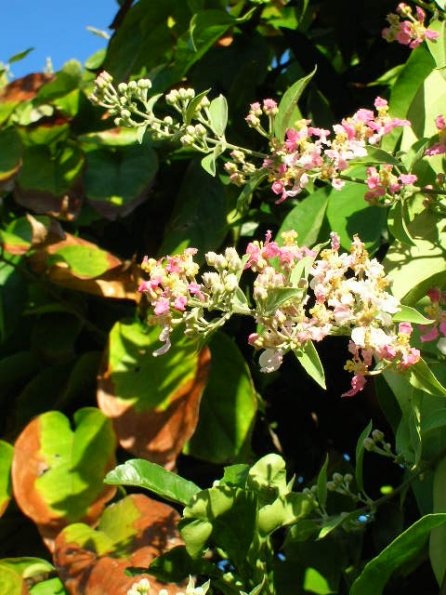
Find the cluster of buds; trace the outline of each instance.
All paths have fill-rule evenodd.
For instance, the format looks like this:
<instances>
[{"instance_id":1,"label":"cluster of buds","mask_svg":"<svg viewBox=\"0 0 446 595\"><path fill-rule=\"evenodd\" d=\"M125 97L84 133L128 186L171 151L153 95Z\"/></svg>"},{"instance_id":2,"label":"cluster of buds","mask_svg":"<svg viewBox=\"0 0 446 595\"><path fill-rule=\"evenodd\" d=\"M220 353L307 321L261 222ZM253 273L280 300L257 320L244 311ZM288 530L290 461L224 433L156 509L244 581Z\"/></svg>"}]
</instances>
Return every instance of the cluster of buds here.
<instances>
[{"instance_id":1,"label":"cluster of buds","mask_svg":"<svg viewBox=\"0 0 446 595\"><path fill-rule=\"evenodd\" d=\"M195 586L196 579L190 576L186 591L178 591L175 595L206 595L210 586L210 581L208 581L201 586ZM127 595L154 595L154 592L147 578L144 578L133 584L131 588L127 591ZM169 590L162 588L164 589L159 590L157 595L169 595Z\"/></svg>"},{"instance_id":2,"label":"cluster of buds","mask_svg":"<svg viewBox=\"0 0 446 595\"><path fill-rule=\"evenodd\" d=\"M414 14L411 7L404 3L400 3L396 9L396 13L391 13L386 17L389 24L382 32L382 36L386 41L391 42L397 41L400 44L408 46L412 49L416 48L427 39L434 41L439 37L439 33L427 28L425 25L426 14L421 7L417 6Z\"/></svg>"},{"instance_id":3,"label":"cluster of buds","mask_svg":"<svg viewBox=\"0 0 446 595\"><path fill-rule=\"evenodd\" d=\"M272 99L264 99L262 103L258 102L252 103L248 114L245 119L249 127L254 129L266 138L270 138L273 133L275 116L278 114L278 106L276 101ZM268 131L262 126L262 117L264 114L268 119Z\"/></svg>"},{"instance_id":4,"label":"cluster of buds","mask_svg":"<svg viewBox=\"0 0 446 595\"><path fill-rule=\"evenodd\" d=\"M248 160L245 152L235 148L230 154L232 161L226 162L224 167L229 176L230 182L238 186L241 186L247 183L249 177L256 172L256 168L255 164Z\"/></svg>"},{"instance_id":5,"label":"cluster of buds","mask_svg":"<svg viewBox=\"0 0 446 595\"><path fill-rule=\"evenodd\" d=\"M249 336L248 341L254 348L261 351L259 363L263 372L273 372L279 368L286 353L293 351L298 355L309 342L322 340L329 335L344 335L350 337L349 350L352 355L345 368L353 373L352 386L343 396L352 396L364 388L367 376L377 374L390 367L401 372L419 361L420 353L408 344L413 327L408 323L395 324L391 317L400 310L400 303L387 290L389 283L382 266L376 259L370 259L362 242L355 236L349 253L341 253L338 235L331 233L331 247L321 250L298 246L294 232L284 234L281 245L274 241L268 231L264 242L251 242L241 258L234 248L227 248L223 254L210 253L206 255L207 264L215 270L197 277L199 269L193 258L197 250L188 247L181 255L163 257L159 260L145 259L142 266L150 278L141 284L140 291L146 294L152 309L148 321L162 326L160 338L165 344L154 353L159 356L170 348L170 332L180 323L185 323L185 333L190 336L208 335L223 324L235 313L253 317L257 324L257 331ZM240 285L244 270L255 274L252 290L253 305L249 303ZM371 370L374 358L378 364Z\"/></svg>"},{"instance_id":6,"label":"cluster of buds","mask_svg":"<svg viewBox=\"0 0 446 595\"><path fill-rule=\"evenodd\" d=\"M279 203L298 194L312 181L319 180L331 183L334 188L341 189L345 183L342 179L342 172L348 168L352 160L359 159L367 156L367 145L378 145L383 137L395 128L410 125L409 121L391 117L388 113L388 102L379 97L375 101L376 111L361 108L353 116L343 119L341 123L334 125L332 131L311 126L311 121L306 119L296 122L295 127L287 130L285 143L281 144L274 138L271 142L271 155L263 161L263 166L267 171L273 193L279 197L277 201Z\"/></svg>"},{"instance_id":7,"label":"cluster of buds","mask_svg":"<svg viewBox=\"0 0 446 595\"><path fill-rule=\"evenodd\" d=\"M413 174L395 174L393 166L389 164L383 164L377 168L372 166L367 169L367 184L369 191L365 194L365 198L371 205L388 207L395 203L395 201L403 199L408 195L412 195L415 190L413 186L417 180L417 176Z\"/></svg>"},{"instance_id":8,"label":"cluster of buds","mask_svg":"<svg viewBox=\"0 0 446 595\"><path fill-rule=\"evenodd\" d=\"M420 329L423 333L420 337L422 342L430 342L437 341L437 347L442 354L446 356L446 292L442 291L438 288L431 288L427 294L430 300L430 304L425 309L427 316L434 321L432 326L421 326Z\"/></svg>"},{"instance_id":9,"label":"cluster of buds","mask_svg":"<svg viewBox=\"0 0 446 595\"><path fill-rule=\"evenodd\" d=\"M385 440L385 435L381 430L375 429L370 436L364 439L363 445L366 450L385 457L392 459L392 461L400 465L406 465L407 463L402 456L395 453L392 448L391 444Z\"/></svg>"},{"instance_id":10,"label":"cluster of buds","mask_svg":"<svg viewBox=\"0 0 446 595\"><path fill-rule=\"evenodd\" d=\"M440 115L436 117L435 122L438 133L439 141L425 151L425 156L433 156L442 154L446 153L446 121L444 115Z\"/></svg>"},{"instance_id":11,"label":"cluster of buds","mask_svg":"<svg viewBox=\"0 0 446 595\"><path fill-rule=\"evenodd\" d=\"M331 480L327 482L327 490L332 492L347 496L351 498L356 502L364 501L363 500L362 496L351 489L351 485L353 481L353 475L349 473L343 475L339 473L334 473Z\"/></svg>"},{"instance_id":12,"label":"cluster of buds","mask_svg":"<svg viewBox=\"0 0 446 595\"><path fill-rule=\"evenodd\" d=\"M89 96L92 102L107 109L111 115L116 116L114 121L116 126L123 126L140 129L147 132L156 140L179 141L183 144L203 152L210 152L205 140L208 131L204 125L209 125L209 118L208 107L210 103L205 94L197 100L195 90L182 88L170 91L165 97L166 104L172 110L172 115L167 115L163 118L157 117L153 110L156 103L160 98L160 94L148 96L153 83L148 79L142 79L126 83L122 82L115 87L113 83L113 77L108 73L104 71L96 78L94 92Z\"/></svg>"}]
</instances>

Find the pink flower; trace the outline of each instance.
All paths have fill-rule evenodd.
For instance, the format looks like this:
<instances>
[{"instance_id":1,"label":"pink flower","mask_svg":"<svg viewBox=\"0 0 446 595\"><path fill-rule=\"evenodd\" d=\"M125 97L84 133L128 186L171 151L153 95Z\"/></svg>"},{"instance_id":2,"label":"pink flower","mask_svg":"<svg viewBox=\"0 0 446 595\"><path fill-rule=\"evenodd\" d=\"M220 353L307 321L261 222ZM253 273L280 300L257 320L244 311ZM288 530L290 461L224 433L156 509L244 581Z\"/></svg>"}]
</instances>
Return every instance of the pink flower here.
<instances>
[{"instance_id":1,"label":"pink flower","mask_svg":"<svg viewBox=\"0 0 446 595\"><path fill-rule=\"evenodd\" d=\"M345 397L350 397L354 396L360 392L364 389L366 382L366 377L360 374L355 374L351 381L351 389L340 396Z\"/></svg>"},{"instance_id":2,"label":"pink flower","mask_svg":"<svg viewBox=\"0 0 446 595\"><path fill-rule=\"evenodd\" d=\"M178 296L175 300L173 306L177 311L184 311L187 304L187 298L184 296Z\"/></svg>"},{"instance_id":3,"label":"pink flower","mask_svg":"<svg viewBox=\"0 0 446 595\"><path fill-rule=\"evenodd\" d=\"M154 307L154 311L155 315L160 316L165 314L169 312L170 308L169 300L165 298L159 298Z\"/></svg>"},{"instance_id":4,"label":"pink flower","mask_svg":"<svg viewBox=\"0 0 446 595\"><path fill-rule=\"evenodd\" d=\"M413 327L412 327L411 323L407 322L403 322L399 324L399 333L411 336L411 335L413 331Z\"/></svg>"}]
</instances>

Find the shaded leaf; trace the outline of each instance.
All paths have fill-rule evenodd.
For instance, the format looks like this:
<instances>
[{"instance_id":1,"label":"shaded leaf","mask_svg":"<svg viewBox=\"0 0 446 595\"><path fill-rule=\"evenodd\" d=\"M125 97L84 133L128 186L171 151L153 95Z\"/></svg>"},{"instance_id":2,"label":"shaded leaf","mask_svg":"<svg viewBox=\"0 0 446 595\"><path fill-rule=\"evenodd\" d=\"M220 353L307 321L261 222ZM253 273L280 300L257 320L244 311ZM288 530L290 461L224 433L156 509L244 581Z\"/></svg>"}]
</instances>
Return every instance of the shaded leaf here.
<instances>
[{"instance_id":1,"label":"shaded leaf","mask_svg":"<svg viewBox=\"0 0 446 595\"><path fill-rule=\"evenodd\" d=\"M393 572L408 562L417 558L425 545L431 530L446 523L446 514L430 514L421 518L399 536L376 557L369 561L359 576L354 582L350 591L350 595L381 595L386 584Z\"/></svg>"},{"instance_id":2,"label":"shaded leaf","mask_svg":"<svg viewBox=\"0 0 446 595\"><path fill-rule=\"evenodd\" d=\"M361 433L359 437L356 445L355 456L355 478L357 487L359 491L364 491L363 468L363 462L365 450L364 444L364 440L368 437L373 427L372 420L371 420Z\"/></svg>"},{"instance_id":3,"label":"shaded leaf","mask_svg":"<svg viewBox=\"0 0 446 595\"><path fill-rule=\"evenodd\" d=\"M9 182L18 172L22 163L22 145L20 137L15 128L7 128L0 131L0 188L7 182Z\"/></svg>"},{"instance_id":4,"label":"shaded leaf","mask_svg":"<svg viewBox=\"0 0 446 595\"><path fill-rule=\"evenodd\" d=\"M79 184L81 174L84 162L83 154L76 145L68 145L60 149L57 153L53 154L48 146L42 145L33 145L25 148L23 155L23 164L17 177L14 195L17 202L24 207L41 214L47 213L66 219L73 219L80 210L82 193Z\"/></svg>"},{"instance_id":5,"label":"shaded leaf","mask_svg":"<svg viewBox=\"0 0 446 595\"><path fill-rule=\"evenodd\" d=\"M170 254L182 252L186 247L196 247L201 255L210 250L215 250L220 246L226 235L228 229L226 219L226 200L223 187L217 180L210 179L200 166L199 162L192 162L181 184L176 200L174 211L166 227L164 239L159 250L159 254Z\"/></svg>"},{"instance_id":6,"label":"shaded leaf","mask_svg":"<svg viewBox=\"0 0 446 595\"><path fill-rule=\"evenodd\" d=\"M147 199L149 189L155 177L158 167L157 153L147 143L140 146L124 146L117 148L99 148L87 151L86 158L85 191L87 197L95 209L105 217L112 220L125 216L131 212L142 202Z\"/></svg>"},{"instance_id":7,"label":"shaded leaf","mask_svg":"<svg viewBox=\"0 0 446 595\"><path fill-rule=\"evenodd\" d=\"M250 437L257 411L257 399L255 389L248 366L234 341L222 333L216 333L211 339L209 346L211 353L211 363L209 377L201 400L198 425L196 430L185 450L187 454L215 463L223 463L234 460L243 454L249 446Z\"/></svg>"}]
</instances>

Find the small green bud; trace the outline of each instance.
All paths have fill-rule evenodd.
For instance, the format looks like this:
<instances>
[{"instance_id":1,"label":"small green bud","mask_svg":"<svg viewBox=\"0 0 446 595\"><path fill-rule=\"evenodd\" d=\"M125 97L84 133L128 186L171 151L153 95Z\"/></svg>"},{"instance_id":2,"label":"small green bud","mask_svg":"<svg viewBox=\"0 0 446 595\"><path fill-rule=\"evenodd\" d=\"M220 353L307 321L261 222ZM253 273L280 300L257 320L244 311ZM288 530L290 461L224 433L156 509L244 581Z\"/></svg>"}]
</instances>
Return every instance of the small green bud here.
<instances>
[{"instance_id":1,"label":"small green bud","mask_svg":"<svg viewBox=\"0 0 446 595\"><path fill-rule=\"evenodd\" d=\"M343 483L343 476L339 473L334 473L332 477L332 479L336 484L340 484Z\"/></svg>"},{"instance_id":2,"label":"small green bud","mask_svg":"<svg viewBox=\"0 0 446 595\"><path fill-rule=\"evenodd\" d=\"M374 440L370 438L366 438L363 443L364 447L367 451L374 451L375 449L375 444Z\"/></svg>"},{"instance_id":3,"label":"small green bud","mask_svg":"<svg viewBox=\"0 0 446 595\"><path fill-rule=\"evenodd\" d=\"M124 82L122 82L118 85L118 89L119 93L123 94L124 93L127 91L127 84Z\"/></svg>"},{"instance_id":4,"label":"small green bud","mask_svg":"<svg viewBox=\"0 0 446 595\"><path fill-rule=\"evenodd\" d=\"M135 81L130 81L128 84L129 91L130 90L136 90L138 86L137 82Z\"/></svg>"},{"instance_id":5,"label":"small green bud","mask_svg":"<svg viewBox=\"0 0 446 595\"><path fill-rule=\"evenodd\" d=\"M375 429L372 433L372 437L375 442L379 442L383 441L384 437L384 433L382 431Z\"/></svg>"}]
</instances>

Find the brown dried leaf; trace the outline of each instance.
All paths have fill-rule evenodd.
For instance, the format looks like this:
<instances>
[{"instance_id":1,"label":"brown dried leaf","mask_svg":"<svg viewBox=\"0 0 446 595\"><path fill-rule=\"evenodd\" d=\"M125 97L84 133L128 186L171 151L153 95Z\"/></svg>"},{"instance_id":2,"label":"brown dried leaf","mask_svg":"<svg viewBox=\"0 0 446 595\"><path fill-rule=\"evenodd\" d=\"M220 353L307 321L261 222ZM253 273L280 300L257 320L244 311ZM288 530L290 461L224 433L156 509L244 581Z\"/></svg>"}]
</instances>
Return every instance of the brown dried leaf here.
<instances>
[{"instance_id":1,"label":"brown dried leaf","mask_svg":"<svg viewBox=\"0 0 446 595\"><path fill-rule=\"evenodd\" d=\"M132 577L125 575L125 569L131 566L143 568L148 567L152 560L172 548L183 543L176 528L180 517L172 507L142 495L130 495L119 502L110 506L104 513L97 531L80 524L69 526L60 533L55 542L54 564L69 593L75 595L125 595L134 583L143 578L147 578L156 593L162 588L166 588L169 595L174 595L179 589L177 585L161 583L148 574Z\"/></svg>"}]
</instances>

